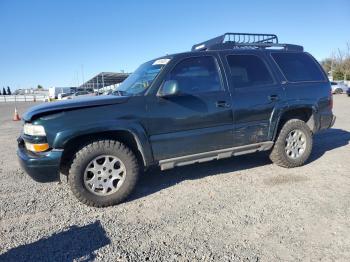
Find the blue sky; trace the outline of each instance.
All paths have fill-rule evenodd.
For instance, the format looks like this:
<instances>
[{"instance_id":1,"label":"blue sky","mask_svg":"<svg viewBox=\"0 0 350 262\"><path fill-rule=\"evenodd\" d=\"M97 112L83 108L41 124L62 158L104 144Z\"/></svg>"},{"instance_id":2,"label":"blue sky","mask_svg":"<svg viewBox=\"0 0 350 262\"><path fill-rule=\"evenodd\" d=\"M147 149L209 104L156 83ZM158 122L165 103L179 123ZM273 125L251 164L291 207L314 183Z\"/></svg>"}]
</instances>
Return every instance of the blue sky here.
<instances>
[{"instance_id":1,"label":"blue sky","mask_svg":"<svg viewBox=\"0 0 350 262\"><path fill-rule=\"evenodd\" d=\"M30 1L0 0L0 87L9 85L12 89L34 87L39 83L45 87L56 86L70 86L82 82L82 64L85 80L102 71L116 72L123 70L130 72L136 69L140 63L162 55L189 50L193 44L216 36L226 32L246 32L277 33L281 42L301 44L318 59L322 59L330 55L333 50L345 47L346 42L350 42L350 0L318 1L295 0L291 1L230 1L181 1L151 1L116 1L60 0L54 1L34 0Z\"/></svg>"}]
</instances>

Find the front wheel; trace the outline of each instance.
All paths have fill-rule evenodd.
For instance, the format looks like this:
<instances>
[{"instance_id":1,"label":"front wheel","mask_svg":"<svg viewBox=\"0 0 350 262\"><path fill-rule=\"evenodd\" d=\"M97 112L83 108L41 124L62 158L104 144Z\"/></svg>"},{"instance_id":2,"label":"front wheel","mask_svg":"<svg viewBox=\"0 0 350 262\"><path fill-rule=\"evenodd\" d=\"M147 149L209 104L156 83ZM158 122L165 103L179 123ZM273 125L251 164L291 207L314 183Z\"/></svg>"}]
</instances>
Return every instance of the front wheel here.
<instances>
[{"instance_id":1,"label":"front wheel","mask_svg":"<svg viewBox=\"0 0 350 262\"><path fill-rule=\"evenodd\" d=\"M311 154L313 142L312 135L311 131L304 121L297 119L292 119L285 123L280 131L272 151L270 155L270 159L276 164L283 167L290 168L297 167L303 165L307 160Z\"/></svg>"},{"instance_id":2,"label":"front wheel","mask_svg":"<svg viewBox=\"0 0 350 262\"><path fill-rule=\"evenodd\" d=\"M77 152L74 159L69 172L68 179L70 187L75 196L83 203L91 206L100 207L104 207L114 205L121 202L131 193L135 186L139 175L139 169L137 159L131 150L123 144L117 141L109 140L101 140L89 144Z\"/></svg>"}]
</instances>

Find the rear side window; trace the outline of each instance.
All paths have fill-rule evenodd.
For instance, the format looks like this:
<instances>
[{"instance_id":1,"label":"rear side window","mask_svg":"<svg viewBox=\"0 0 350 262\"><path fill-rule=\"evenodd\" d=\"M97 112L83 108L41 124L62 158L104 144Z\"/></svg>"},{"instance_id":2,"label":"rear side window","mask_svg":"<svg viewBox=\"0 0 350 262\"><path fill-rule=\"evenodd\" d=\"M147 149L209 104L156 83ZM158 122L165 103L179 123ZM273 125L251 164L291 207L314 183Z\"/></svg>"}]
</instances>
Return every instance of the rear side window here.
<instances>
[{"instance_id":1,"label":"rear side window","mask_svg":"<svg viewBox=\"0 0 350 262\"><path fill-rule=\"evenodd\" d=\"M282 71L288 81L294 82L307 81L324 81L325 79L323 74L319 67L313 59L308 55L304 53L272 53L272 56Z\"/></svg>"},{"instance_id":2,"label":"rear side window","mask_svg":"<svg viewBox=\"0 0 350 262\"><path fill-rule=\"evenodd\" d=\"M230 55L226 57L230 68L231 78L235 87L241 88L242 87L249 87L267 85L273 83L273 80L266 66L262 60L258 56L252 55Z\"/></svg>"}]
</instances>

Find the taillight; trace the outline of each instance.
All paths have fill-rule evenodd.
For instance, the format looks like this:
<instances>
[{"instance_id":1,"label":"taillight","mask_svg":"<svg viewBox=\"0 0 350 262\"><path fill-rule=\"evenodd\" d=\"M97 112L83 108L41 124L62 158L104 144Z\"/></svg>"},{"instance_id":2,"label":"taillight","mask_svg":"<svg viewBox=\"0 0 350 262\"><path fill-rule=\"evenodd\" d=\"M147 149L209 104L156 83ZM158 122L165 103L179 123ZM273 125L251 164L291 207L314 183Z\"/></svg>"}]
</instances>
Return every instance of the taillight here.
<instances>
[{"instance_id":1,"label":"taillight","mask_svg":"<svg viewBox=\"0 0 350 262\"><path fill-rule=\"evenodd\" d=\"M329 105L331 111L333 108L333 96L332 89L330 89L329 96Z\"/></svg>"}]
</instances>

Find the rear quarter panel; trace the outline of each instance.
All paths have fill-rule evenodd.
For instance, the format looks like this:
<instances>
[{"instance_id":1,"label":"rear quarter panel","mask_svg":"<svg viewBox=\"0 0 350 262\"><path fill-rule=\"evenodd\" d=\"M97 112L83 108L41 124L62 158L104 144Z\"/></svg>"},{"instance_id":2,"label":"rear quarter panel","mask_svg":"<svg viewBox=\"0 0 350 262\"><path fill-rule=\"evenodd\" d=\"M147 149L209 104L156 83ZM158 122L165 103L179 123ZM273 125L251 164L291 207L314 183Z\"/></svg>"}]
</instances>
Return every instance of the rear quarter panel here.
<instances>
[{"instance_id":1,"label":"rear quarter panel","mask_svg":"<svg viewBox=\"0 0 350 262\"><path fill-rule=\"evenodd\" d=\"M324 117L328 118L332 118L332 110L330 105L332 102L331 89L331 85L329 81L327 76L321 66L317 61L310 53L304 52L307 55L312 59L320 71L324 78L320 81L312 81L292 82L288 82L282 71L272 57L272 53L280 51L271 51L270 56L277 70L281 77L282 81L282 85L285 91L286 107L282 110L280 114L282 114L286 111L299 108L310 108L313 110L314 124L315 126L313 131L317 131L321 128L322 118Z\"/></svg>"},{"instance_id":2,"label":"rear quarter panel","mask_svg":"<svg viewBox=\"0 0 350 262\"><path fill-rule=\"evenodd\" d=\"M315 126L313 132L325 127L323 127L322 124L323 123L331 121L332 115L331 106L330 83L325 81L326 82L311 82L289 83L285 85L285 89L287 102L288 107L284 110L288 110L300 108L311 108L313 112L314 121ZM328 117L330 120L328 121Z\"/></svg>"}]
</instances>

